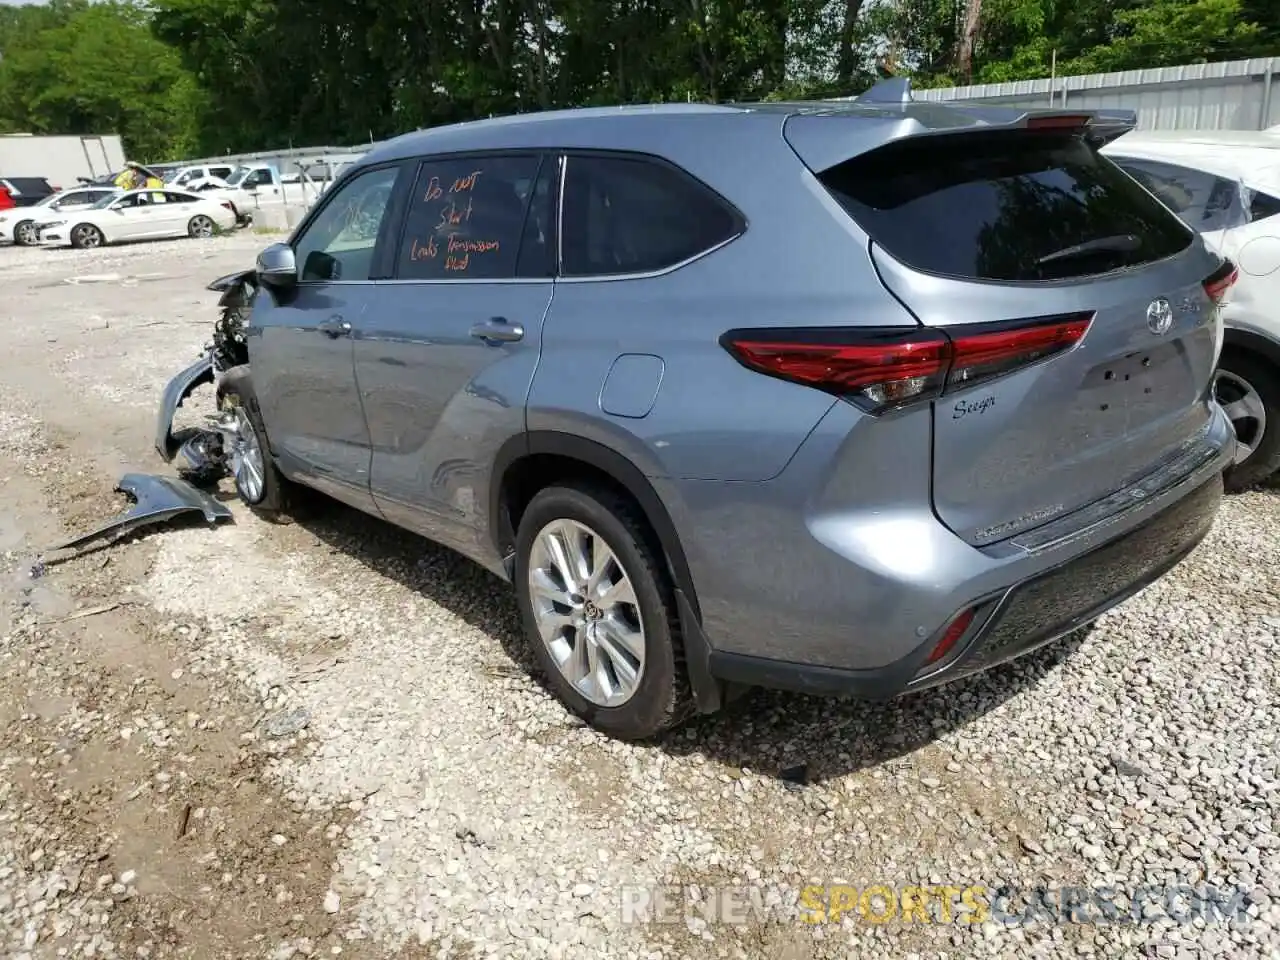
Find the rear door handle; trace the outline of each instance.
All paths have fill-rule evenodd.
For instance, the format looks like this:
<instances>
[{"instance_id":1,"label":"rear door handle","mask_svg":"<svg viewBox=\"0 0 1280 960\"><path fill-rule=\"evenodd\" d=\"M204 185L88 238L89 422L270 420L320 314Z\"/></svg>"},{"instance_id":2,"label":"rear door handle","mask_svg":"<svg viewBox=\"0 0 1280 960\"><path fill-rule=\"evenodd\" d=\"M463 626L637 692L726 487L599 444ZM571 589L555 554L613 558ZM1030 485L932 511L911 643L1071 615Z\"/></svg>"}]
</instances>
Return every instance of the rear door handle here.
<instances>
[{"instance_id":1,"label":"rear door handle","mask_svg":"<svg viewBox=\"0 0 1280 960\"><path fill-rule=\"evenodd\" d=\"M523 325L510 323L503 317L494 317L488 321L474 325L470 331L471 336L485 341L491 344L506 342L515 342L521 340L524 335Z\"/></svg>"},{"instance_id":2,"label":"rear door handle","mask_svg":"<svg viewBox=\"0 0 1280 960\"><path fill-rule=\"evenodd\" d=\"M349 334L351 330L351 325L340 316L336 315L318 325L318 330L332 338L335 338Z\"/></svg>"}]
</instances>

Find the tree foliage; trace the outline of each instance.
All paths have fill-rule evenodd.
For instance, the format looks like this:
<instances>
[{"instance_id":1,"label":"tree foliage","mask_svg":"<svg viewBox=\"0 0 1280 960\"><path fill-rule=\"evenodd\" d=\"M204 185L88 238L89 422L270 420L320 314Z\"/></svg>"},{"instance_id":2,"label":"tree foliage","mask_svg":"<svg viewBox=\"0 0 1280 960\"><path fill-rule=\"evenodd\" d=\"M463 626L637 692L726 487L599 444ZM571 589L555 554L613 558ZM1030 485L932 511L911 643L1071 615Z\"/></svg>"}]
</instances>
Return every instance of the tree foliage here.
<instances>
[{"instance_id":1,"label":"tree foliage","mask_svg":"<svg viewBox=\"0 0 1280 960\"><path fill-rule=\"evenodd\" d=\"M1280 4L1272 0L341 0L53 0L45 5L0 6L0 132L122 133L130 153L148 160L300 145L355 144L426 126L497 114L569 106L662 101L808 98L854 94L885 72L911 75L919 86L1046 77L1054 60L1059 74L1117 70L1280 53Z\"/></svg>"}]
</instances>

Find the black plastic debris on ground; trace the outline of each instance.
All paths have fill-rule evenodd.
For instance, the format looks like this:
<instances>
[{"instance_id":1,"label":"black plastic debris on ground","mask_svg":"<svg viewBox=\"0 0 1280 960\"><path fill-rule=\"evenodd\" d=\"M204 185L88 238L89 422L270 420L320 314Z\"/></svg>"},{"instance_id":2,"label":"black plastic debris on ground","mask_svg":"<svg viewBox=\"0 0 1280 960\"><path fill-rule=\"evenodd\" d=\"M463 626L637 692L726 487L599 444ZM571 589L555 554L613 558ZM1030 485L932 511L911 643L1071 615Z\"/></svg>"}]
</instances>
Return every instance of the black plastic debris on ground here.
<instances>
[{"instance_id":1,"label":"black plastic debris on ground","mask_svg":"<svg viewBox=\"0 0 1280 960\"><path fill-rule=\"evenodd\" d=\"M52 551L73 550L105 538L124 534L143 526L165 523L177 517L199 512L210 525L233 518L231 510L208 493L179 478L167 476L130 473L123 476L116 489L128 495L134 502L134 507L109 522L85 534L74 537L51 548ZM42 571L45 562L38 561Z\"/></svg>"}]
</instances>

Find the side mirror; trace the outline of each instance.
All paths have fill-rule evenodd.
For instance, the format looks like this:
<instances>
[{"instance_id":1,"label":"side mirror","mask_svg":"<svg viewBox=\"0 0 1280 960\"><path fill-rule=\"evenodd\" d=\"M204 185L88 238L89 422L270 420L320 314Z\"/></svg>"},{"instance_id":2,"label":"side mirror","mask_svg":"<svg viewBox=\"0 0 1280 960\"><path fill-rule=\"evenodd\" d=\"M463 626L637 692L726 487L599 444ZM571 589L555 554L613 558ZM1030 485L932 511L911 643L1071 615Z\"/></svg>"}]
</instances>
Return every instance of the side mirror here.
<instances>
[{"instance_id":1,"label":"side mirror","mask_svg":"<svg viewBox=\"0 0 1280 960\"><path fill-rule=\"evenodd\" d=\"M286 243L275 243L266 248L258 255L256 263L256 273L263 283L276 287L284 287L291 286L297 282L297 267L293 249Z\"/></svg>"}]
</instances>

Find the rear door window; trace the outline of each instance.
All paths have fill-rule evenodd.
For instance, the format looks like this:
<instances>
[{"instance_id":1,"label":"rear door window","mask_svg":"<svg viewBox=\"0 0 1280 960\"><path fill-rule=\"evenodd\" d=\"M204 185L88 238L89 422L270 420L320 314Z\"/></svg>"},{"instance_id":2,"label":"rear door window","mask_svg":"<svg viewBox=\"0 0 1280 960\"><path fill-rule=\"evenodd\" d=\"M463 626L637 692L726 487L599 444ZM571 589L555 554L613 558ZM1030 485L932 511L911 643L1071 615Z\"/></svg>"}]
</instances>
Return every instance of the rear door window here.
<instances>
[{"instance_id":1,"label":"rear door window","mask_svg":"<svg viewBox=\"0 0 1280 960\"><path fill-rule=\"evenodd\" d=\"M1126 158L1117 158L1116 163L1133 177L1192 228L1201 232L1210 232L1236 226L1245 221L1244 211L1240 202L1238 185L1232 181L1207 172L1178 165Z\"/></svg>"},{"instance_id":2,"label":"rear door window","mask_svg":"<svg viewBox=\"0 0 1280 960\"><path fill-rule=\"evenodd\" d=\"M422 162L411 198L399 250L397 278L415 280L509 279L516 276L518 262L525 256L531 264L547 256L550 240L549 191L543 187L539 215L532 216L546 232L532 234L527 253L520 253L532 200L537 191L543 159L541 154L499 155L429 159Z\"/></svg>"},{"instance_id":3,"label":"rear door window","mask_svg":"<svg viewBox=\"0 0 1280 960\"><path fill-rule=\"evenodd\" d=\"M896 258L919 271L953 277L996 282L1027 282L1085 277L1167 258L1187 248L1194 238L1189 229L1112 162L1100 156L1078 136L1052 131L998 131L908 138L858 156L817 174L822 183L872 238Z\"/></svg>"},{"instance_id":4,"label":"rear door window","mask_svg":"<svg viewBox=\"0 0 1280 960\"><path fill-rule=\"evenodd\" d=\"M744 225L738 212L709 188L674 166L654 159L582 154L568 156L563 199L562 275L569 277L600 276L652 273L678 265L739 235Z\"/></svg>"}]
</instances>

